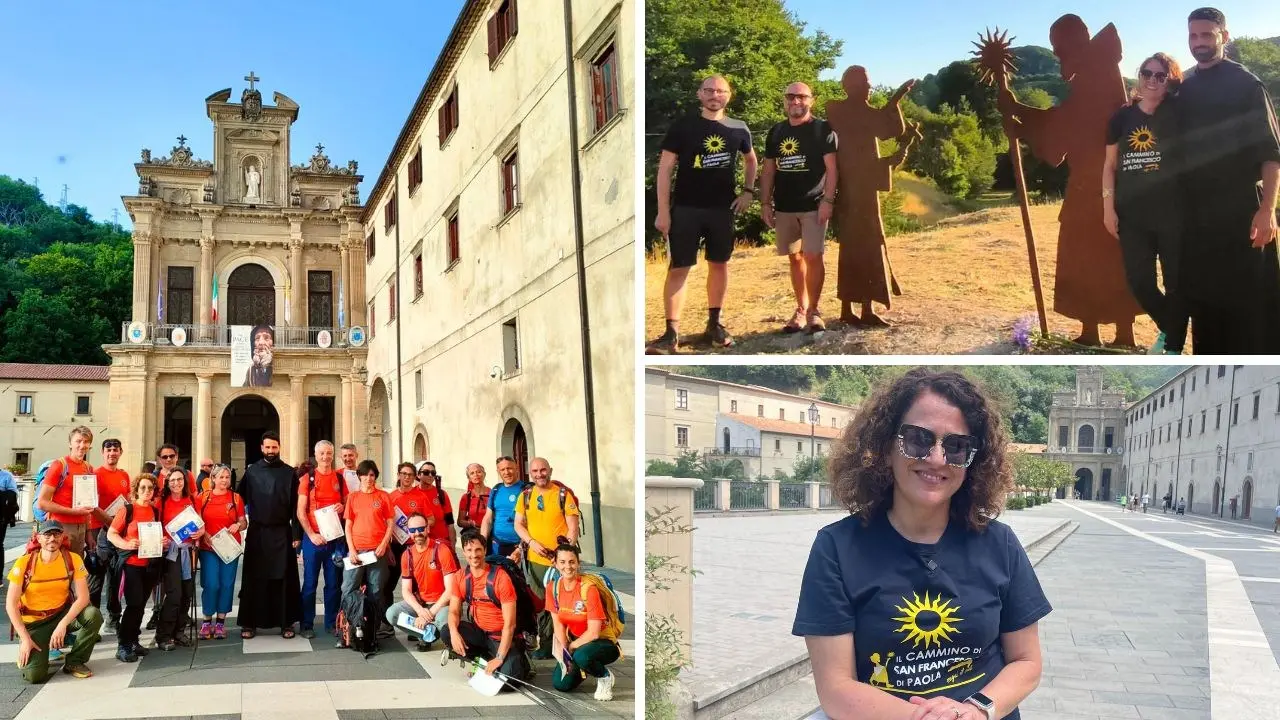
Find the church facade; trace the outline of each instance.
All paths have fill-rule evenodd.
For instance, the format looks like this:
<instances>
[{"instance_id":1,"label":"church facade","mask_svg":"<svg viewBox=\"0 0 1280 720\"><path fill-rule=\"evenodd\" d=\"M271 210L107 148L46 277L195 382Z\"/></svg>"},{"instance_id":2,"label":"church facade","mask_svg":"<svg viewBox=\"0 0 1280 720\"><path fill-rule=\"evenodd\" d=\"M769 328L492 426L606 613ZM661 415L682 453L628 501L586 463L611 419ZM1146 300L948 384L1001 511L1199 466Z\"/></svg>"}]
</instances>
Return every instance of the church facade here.
<instances>
[{"instance_id":1,"label":"church facade","mask_svg":"<svg viewBox=\"0 0 1280 720\"><path fill-rule=\"evenodd\" d=\"M1104 388L1103 368L1092 366L1079 366L1076 370L1075 388L1054 392L1049 411L1046 455L1051 459L1069 463L1076 480L1072 489L1084 500L1109 500L1126 492L1122 475L1126 425L1124 393ZM1058 497L1066 497L1067 488L1059 489Z\"/></svg>"},{"instance_id":2,"label":"church facade","mask_svg":"<svg viewBox=\"0 0 1280 720\"><path fill-rule=\"evenodd\" d=\"M252 72L237 104L228 88L204 100L213 133L213 158L197 159L181 135L167 156L155 157L145 148L135 166L139 182L138 193L121 198L134 224L133 312L121 329L120 342L104 348L111 358L109 393L111 432L124 442L122 466L133 471L164 442L176 444L184 461L208 457L242 468L258 458L261 433L273 429L281 434L283 459L296 465L319 439L366 444L366 367L363 241L357 163L334 166L319 145L306 165L290 165L290 131L299 114L299 105L278 91L266 105Z\"/></svg>"}]
</instances>

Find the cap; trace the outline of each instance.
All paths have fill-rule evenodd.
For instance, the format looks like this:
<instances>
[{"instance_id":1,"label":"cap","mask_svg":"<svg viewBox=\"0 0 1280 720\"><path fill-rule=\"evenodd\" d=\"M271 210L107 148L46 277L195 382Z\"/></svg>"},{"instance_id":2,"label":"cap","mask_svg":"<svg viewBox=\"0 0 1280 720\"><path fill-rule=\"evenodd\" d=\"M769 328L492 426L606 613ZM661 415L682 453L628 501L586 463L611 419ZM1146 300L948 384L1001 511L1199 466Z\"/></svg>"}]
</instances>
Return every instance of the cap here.
<instances>
[{"instance_id":1,"label":"cap","mask_svg":"<svg viewBox=\"0 0 1280 720\"><path fill-rule=\"evenodd\" d=\"M65 533L65 529L62 523L56 520L50 520L40 524L39 534L46 534L55 531Z\"/></svg>"}]
</instances>

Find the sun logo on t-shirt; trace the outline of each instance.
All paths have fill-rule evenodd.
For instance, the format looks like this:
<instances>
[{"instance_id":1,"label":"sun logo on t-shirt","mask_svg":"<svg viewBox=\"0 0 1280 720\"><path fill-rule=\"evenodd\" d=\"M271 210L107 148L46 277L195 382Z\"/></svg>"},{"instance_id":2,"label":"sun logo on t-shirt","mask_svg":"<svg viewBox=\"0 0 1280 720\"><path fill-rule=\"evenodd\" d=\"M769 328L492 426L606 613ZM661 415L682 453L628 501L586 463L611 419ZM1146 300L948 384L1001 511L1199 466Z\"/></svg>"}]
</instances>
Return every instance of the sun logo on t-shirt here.
<instances>
[{"instance_id":1,"label":"sun logo on t-shirt","mask_svg":"<svg viewBox=\"0 0 1280 720\"><path fill-rule=\"evenodd\" d=\"M779 146L779 154L785 156L793 155L799 151L799 143L795 138L789 137L783 140L782 140Z\"/></svg>"},{"instance_id":2,"label":"sun logo on t-shirt","mask_svg":"<svg viewBox=\"0 0 1280 720\"><path fill-rule=\"evenodd\" d=\"M706 137L703 144L706 150L711 153L717 153L722 151L726 148L726 143L724 139L718 135L712 135L707 137Z\"/></svg>"},{"instance_id":3,"label":"sun logo on t-shirt","mask_svg":"<svg viewBox=\"0 0 1280 720\"><path fill-rule=\"evenodd\" d=\"M931 599L927 591L922 602L918 594L913 594L913 600L902 598L905 606L895 606L903 615L891 619L903 623L895 632L907 631L907 635L902 642L913 642L913 647L919 647L922 641L926 650L931 643L940 647L943 640L951 641L951 635L957 632L955 624L963 619L954 616L960 607L951 607L951 600L942 603L940 594Z\"/></svg>"},{"instance_id":4,"label":"sun logo on t-shirt","mask_svg":"<svg viewBox=\"0 0 1280 720\"><path fill-rule=\"evenodd\" d=\"M1130 135L1128 139L1131 148L1136 151L1148 151L1155 147L1156 143L1156 138L1153 132L1145 125L1134 130Z\"/></svg>"}]
</instances>

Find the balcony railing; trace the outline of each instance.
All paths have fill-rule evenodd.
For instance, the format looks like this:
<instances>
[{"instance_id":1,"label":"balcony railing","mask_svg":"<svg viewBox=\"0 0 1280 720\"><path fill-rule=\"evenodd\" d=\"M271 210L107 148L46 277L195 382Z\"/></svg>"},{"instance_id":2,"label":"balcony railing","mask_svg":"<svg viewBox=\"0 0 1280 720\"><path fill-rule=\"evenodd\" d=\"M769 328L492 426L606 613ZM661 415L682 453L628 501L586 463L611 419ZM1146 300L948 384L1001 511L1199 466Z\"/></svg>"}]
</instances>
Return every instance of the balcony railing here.
<instances>
[{"instance_id":1,"label":"balcony railing","mask_svg":"<svg viewBox=\"0 0 1280 720\"><path fill-rule=\"evenodd\" d=\"M703 455L710 456L733 456L760 457L761 453L760 447L756 446L736 447L725 448L724 446L706 447Z\"/></svg>"},{"instance_id":2,"label":"balcony railing","mask_svg":"<svg viewBox=\"0 0 1280 720\"><path fill-rule=\"evenodd\" d=\"M130 322L123 322L121 334L121 345L175 346L175 330L182 329L178 336L183 338L183 347L229 347L231 339L231 325L169 324L142 323L143 335L140 342L133 342L129 335ZM328 348L346 347L348 330L331 327L278 326L274 327L276 349L324 348L321 335L327 332Z\"/></svg>"},{"instance_id":3,"label":"balcony railing","mask_svg":"<svg viewBox=\"0 0 1280 720\"><path fill-rule=\"evenodd\" d=\"M1117 447L1106 448L1089 446L1076 448L1064 447L1051 447L1046 448L1046 454L1092 454L1123 455L1123 448Z\"/></svg>"}]
</instances>

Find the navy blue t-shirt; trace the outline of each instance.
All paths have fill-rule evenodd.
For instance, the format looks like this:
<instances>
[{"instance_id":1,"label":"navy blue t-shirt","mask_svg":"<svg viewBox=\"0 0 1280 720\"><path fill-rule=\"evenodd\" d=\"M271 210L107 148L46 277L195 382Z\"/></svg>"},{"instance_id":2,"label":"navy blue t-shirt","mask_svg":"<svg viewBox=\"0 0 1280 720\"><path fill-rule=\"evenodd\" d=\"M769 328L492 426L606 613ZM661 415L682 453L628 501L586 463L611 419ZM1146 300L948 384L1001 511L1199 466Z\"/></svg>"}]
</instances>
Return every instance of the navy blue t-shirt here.
<instances>
[{"instance_id":1,"label":"navy blue t-shirt","mask_svg":"<svg viewBox=\"0 0 1280 720\"><path fill-rule=\"evenodd\" d=\"M508 544L517 543L521 541L515 530L516 501L527 484L522 482L516 482L510 485L500 484L489 492L488 508L494 510L494 520L492 532L493 539Z\"/></svg>"},{"instance_id":2,"label":"navy blue t-shirt","mask_svg":"<svg viewBox=\"0 0 1280 720\"><path fill-rule=\"evenodd\" d=\"M1000 634L1021 630L1052 611L1025 552L1010 527L993 520L982 534L969 531L961 520L953 519L937 544L927 545L907 541L882 513L864 528L861 519L852 516L823 528L816 537L803 578L793 634L800 636L854 635L856 679L904 699L942 695L961 701L986 686L1005 666ZM1021 719L1016 710L1006 718Z\"/></svg>"}]
</instances>

